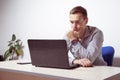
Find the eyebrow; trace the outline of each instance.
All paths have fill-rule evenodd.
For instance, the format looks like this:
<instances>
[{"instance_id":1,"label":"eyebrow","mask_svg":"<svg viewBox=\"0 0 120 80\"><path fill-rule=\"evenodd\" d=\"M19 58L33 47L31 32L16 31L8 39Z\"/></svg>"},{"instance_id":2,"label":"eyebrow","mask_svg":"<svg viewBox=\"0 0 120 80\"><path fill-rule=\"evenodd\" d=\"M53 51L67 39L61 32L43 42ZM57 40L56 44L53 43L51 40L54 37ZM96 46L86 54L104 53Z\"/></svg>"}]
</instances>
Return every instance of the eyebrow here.
<instances>
[{"instance_id":1,"label":"eyebrow","mask_svg":"<svg viewBox=\"0 0 120 80\"><path fill-rule=\"evenodd\" d=\"M78 20L74 21L70 20L71 23L75 22L76 23L80 23L84 20Z\"/></svg>"}]
</instances>

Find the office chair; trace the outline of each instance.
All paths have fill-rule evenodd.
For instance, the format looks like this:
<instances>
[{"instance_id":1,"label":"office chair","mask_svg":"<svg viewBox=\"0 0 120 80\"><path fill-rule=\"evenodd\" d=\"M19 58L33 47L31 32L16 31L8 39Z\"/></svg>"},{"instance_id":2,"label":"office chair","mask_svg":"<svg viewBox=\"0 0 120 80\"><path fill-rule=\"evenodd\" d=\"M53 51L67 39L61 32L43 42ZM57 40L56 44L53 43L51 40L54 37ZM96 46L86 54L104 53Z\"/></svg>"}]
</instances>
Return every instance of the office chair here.
<instances>
[{"instance_id":1,"label":"office chair","mask_svg":"<svg viewBox=\"0 0 120 80\"><path fill-rule=\"evenodd\" d=\"M102 48L102 53L103 59L107 62L107 66L112 66L113 59L115 51L113 47L111 46L105 46L103 47Z\"/></svg>"}]
</instances>

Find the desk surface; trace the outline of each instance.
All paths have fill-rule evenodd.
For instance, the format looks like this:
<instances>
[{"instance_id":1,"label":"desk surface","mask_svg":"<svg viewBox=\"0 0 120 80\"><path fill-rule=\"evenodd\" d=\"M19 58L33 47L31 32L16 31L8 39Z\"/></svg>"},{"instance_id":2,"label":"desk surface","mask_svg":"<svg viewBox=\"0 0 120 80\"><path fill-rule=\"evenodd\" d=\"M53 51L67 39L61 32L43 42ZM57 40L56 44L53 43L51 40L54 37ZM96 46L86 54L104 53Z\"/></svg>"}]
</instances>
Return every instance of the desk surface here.
<instances>
[{"instance_id":1,"label":"desk surface","mask_svg":"<svg viewBox=\"0 0 120 80\"><path fill-rule=\"evenodd\" d=\"M38 67L32 66L31 64L27 64L21 65L16 63L18 62L22 62L20 61L3 61L5 62L0 62L0 72L3 71L10 71L23 72L25 73L35 75L33 74L37 75L41 74L42 75L48 75L50 78L50 76L54 77L55 76L61 78L59 77L63 77L64 79L64 80L68 78L72 80L74 79L78 80L76 79L80 80L82 79L83 80L103 80L107 78L117 74L120 73L120 67L115 67L101 66L87 67L88 68L81 67L69 70L68 69L64 69L48 68Z\"/></svg>"}]
</instances>

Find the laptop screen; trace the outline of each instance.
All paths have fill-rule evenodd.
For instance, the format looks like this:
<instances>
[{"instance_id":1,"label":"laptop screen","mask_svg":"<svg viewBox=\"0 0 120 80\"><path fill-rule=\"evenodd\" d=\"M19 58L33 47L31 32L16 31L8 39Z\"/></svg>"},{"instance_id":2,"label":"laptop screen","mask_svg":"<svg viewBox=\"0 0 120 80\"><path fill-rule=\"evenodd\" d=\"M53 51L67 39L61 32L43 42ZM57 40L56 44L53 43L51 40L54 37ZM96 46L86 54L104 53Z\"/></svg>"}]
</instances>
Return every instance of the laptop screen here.
<instances>
[{"instance_id":1,"label":"laptop screen","mask_svg":"<svg viewBox=\"0 0 120 80\"><path fill-rule=\"evenodd\" d=\"M64 68L68 68L69 66L68 58L68 54L67 45L65 40L41 40L29 39L28 42L28 44L30 52L31 60L33 65L43 67L49 67Z\"/></svg>"}]
</instances>

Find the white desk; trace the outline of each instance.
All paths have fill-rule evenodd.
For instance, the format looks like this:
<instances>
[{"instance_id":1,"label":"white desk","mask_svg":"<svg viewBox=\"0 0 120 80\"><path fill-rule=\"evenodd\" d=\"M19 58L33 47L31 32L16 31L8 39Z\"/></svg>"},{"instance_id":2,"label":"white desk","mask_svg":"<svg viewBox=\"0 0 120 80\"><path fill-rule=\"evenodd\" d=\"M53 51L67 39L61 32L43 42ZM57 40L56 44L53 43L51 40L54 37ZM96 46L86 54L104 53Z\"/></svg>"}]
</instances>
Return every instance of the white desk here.
<instances>
[{"instance_id":1,"label":"white desk","mask_svg":"<svg viewBox=\"0 0 120 80\"><path fill-rule=\"evenodd\" d=\"M115 67L101 66L96 66L87 68L81 67L70 70L64 69L47 68L39 67L31 66L33 65L29 64L21 65L16 63L20 61L3 61L5 62L0 62L0 80L29 80L27 79L32 80L103 80L107 78L116 74L120 73L120 69L119 67Z\"/></svg>"}]
</instances>

